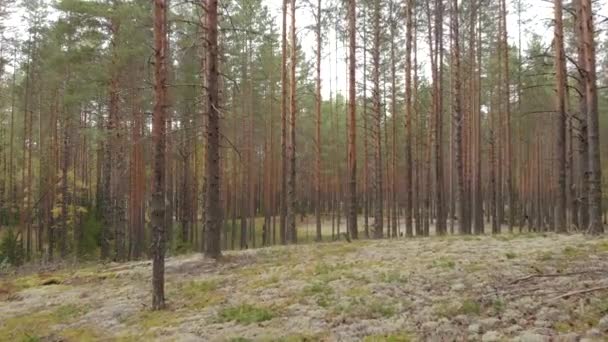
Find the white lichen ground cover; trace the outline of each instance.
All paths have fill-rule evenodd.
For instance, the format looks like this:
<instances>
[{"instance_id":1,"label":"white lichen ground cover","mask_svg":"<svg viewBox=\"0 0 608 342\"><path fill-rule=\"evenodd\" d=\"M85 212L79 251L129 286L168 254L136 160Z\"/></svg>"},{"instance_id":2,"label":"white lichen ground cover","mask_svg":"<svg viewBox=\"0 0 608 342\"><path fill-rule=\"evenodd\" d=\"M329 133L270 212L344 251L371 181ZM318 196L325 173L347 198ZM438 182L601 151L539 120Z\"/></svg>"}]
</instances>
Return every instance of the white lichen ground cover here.
<instances>
[{"instance_id":1,"label":"white lichen ground cover","mask_svg":"<svg viewBox=\"0 0 608 342\"><path fill-rule=\"evenodd\" d=\"M608 238L594 239L580 235L531 234L517 235L504 234L496 236L445 237L310 244L225 253L225 257L218 263L195 254L167 259L167 311L150 312L150 263L142 262L65 269L26 275L4 275L0 282L0 341L88 341L93 340L116 341L317 341L400 341L419 340L450 341L549 341L606 340L608 335Z\"/></svg>"}]
</instances>

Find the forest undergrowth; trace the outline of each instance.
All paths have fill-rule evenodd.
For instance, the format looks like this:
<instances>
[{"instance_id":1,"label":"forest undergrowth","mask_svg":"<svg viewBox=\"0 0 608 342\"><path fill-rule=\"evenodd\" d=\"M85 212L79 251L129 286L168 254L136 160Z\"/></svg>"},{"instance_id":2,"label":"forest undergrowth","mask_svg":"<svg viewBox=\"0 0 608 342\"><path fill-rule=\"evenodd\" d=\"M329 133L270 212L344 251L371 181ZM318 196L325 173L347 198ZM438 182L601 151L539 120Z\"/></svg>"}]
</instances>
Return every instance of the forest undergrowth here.
<instances>
[{"instance_id":1,"label":"forest undergrowth","mask_svg":"<svg viewBox=\"0 0 608 342\"><path fill-rule=\"evenodd\" d=\"M416 340L527 341L603 341L608 334L608 238L591 238L581 235L535 234L433 237L424 239L370 240L311 244L226 252L219 262L207 259L198 254L170 257L166 265L167 310L150 311L150 288L151 266L149 261L74 267L23 274L4 275L0 282L0 341L134 341L147 340L170 341L412 341Z\"/></svg>"}]
</instances>

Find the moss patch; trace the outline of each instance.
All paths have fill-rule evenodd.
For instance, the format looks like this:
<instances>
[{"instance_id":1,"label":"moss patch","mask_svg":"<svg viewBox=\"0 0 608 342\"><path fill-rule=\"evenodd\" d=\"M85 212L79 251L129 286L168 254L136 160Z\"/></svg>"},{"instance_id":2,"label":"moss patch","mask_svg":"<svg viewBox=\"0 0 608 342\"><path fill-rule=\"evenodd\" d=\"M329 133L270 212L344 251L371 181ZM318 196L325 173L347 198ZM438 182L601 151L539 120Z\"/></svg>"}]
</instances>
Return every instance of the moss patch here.
<instances>
[{"instance_id":1,"label":"moss patch","mask_svg":"<svg viewBox=\"0 0 608 342\"><path fill-rule=\"evenodd\" d=\"M439 316L449 318L462 314L471 316L475 316L479 315L481 311L481 307L479 303L472 299L467 298L460 302L440 302L435 305L434 308L435 313Z\"/></svg>"},{"instance_id":2,"label":"moss patch","mask_svg":"<svg viewBox=\"0 0 608 342\"><path fill-rule=\"evenodd\" d=\"M218 315L218 320L221 322L235 321L235 322L246 325L248 324L261 322L265 321L270 320L275 317L275 313L267 308L259 307L247 304L225 308L220 311Z\"/></svg>"},{"instance_id":3,"label":"moss patch","mask_svg":"<svg viewBox=\"0 0 608 342\"><path fill-rule=\"evenodd\" d=\"M437 259L433 260L432 265L432 267L448 269L452 269L455 268L456 263L455 262L452 258L448 257L440 257Z\"/></svg>"},{"instance_id":4,"label":"moss patch","mask_svg":"<svg viewBox=\"0 0 608 342\"><path fill-rule=\"evenodd\" d=\"M224 298L217 290L221 283L217 280L206 280L202 281L192 281L178 284L175 295L170 296L181 302L187 307L198 308L203 308L221 302Z\"/></svg>"},{"instance_id":5,"label":"moss patch","mask_svg":"<svg viewBox=\"0 0 608 342\"><path fill-rule=\"evenodd\" d=\"M64 324L72 322L86 312L87 308L70 304L61 306L51 310L48 310L11 317L0 324L0 341L18 341L30 338L40 338L48 335L53 331L52 326L60 324Z\"/></svg>"},{"instance_id":6,"label":"moss patch","mask_svg":"<svg viewBox=\"0 0 608 342\"><path fill-rule=\"evenodd\" d=\"M393 334L379 335L372 335L368 336L363 339L364 342L408 342L413 340L410 334L408 333L391 333Z\"/></svg>"},{"instance_id":7,"label":"moss patch","mask_svg":"<svg viewBox=\"0 0 608 342\"><path fill-rule=\"evenodd\" d=\"M356 297L348 299L334 308L334 314L341 314L352 318L363 319L375 319L386 318L394 316L397 312L396 306L393 302L385 301L374 298L364 297Z\"/></svg>"}]
</instances>

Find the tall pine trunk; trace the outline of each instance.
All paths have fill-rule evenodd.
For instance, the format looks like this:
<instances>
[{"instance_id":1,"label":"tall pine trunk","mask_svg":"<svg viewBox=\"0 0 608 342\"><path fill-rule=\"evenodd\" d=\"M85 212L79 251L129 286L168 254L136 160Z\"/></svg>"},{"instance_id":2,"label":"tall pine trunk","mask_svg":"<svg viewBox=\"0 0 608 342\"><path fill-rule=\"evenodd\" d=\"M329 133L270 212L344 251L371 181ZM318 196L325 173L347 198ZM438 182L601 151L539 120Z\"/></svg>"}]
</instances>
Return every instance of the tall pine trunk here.
<instances>
[{"instance_id":1,"label":"tall pine trunk","mask_svg":"<svg viewBox=\"0 0 608 342\"><path fill-rule=\"evenodd\" d=\"M155 60L154 69L155 77L154 92L155 100L152 127L152 134L154 150L153 176L151 210L153 271L152 278L153 293L152 310L159 310L165 308L164 284L165 232L165 174L166 170L165 163L166 125L165 120L167 85L166 54L166 28L167 24L166 13L166 0L155 0L154 5L154 50Z\"/></svg>"},{"instance_id":2,"label":"tall pine trunk","mask_svg":"<svg viewBox=\"0 0 608 342\"><path fill-rule=\"evenodd\" d=\"M349 125L348 142L348 229L351 238L358 239L357 216L356 167L357 166L356 159L356 80L355 76L356 62L356 0L348 0L348 31L349 43L348 66L349 83L348 110ZM383 218L380 215L380 220Z\"/></svg>"},{"instance_id":3,"label":"tall pine trunk","mask_svg":"<svg viewBox=\"0 0 608 342\"><path fill-rule=\"evenodd\" d=\"M207 0L207 71L206 76L207 94L207 114L205 168L206 195L205 204L205 225L206 229L205 244L205 255L212 258L219 258L221 254L221 237L222 213L220 199L220 162L219 147L220 141L219 84L218 55L218 0Z\"/></svg>"},{"instance_id":4,"label":"tall pine trunk","mask_svg":"<svg viewBox=\"0 0 608 342\"><path fill-rule=\"evenodd\" d=\"M567 119L566 114L565 99L566 89L566 69L565 64L564 41L562 11L562 0L554 0L554 15L555 19L554 34L555 63L556 75L556 92L557 96L556 101L557 123L557 167L558 177L557 216L557 220L556 224L558 232L567 232L566 213L566 122Z\"/></svg>"},{"instance_id":5,"label":"tall pine trunk","mask_svg":"<svg viewBox=\"0 0 608 342\"><path fill-rule=\"evenodd\" d=\"M588 233L599 234L603 232L602 217L601 160L600 161L599 128L596 66L593 16L591 0L581 0L582 39L584 60L583 67L586 73L585 84L586 108L588 147L589 162L588 160L589 221Z\"/></svg>"}]
</instances>

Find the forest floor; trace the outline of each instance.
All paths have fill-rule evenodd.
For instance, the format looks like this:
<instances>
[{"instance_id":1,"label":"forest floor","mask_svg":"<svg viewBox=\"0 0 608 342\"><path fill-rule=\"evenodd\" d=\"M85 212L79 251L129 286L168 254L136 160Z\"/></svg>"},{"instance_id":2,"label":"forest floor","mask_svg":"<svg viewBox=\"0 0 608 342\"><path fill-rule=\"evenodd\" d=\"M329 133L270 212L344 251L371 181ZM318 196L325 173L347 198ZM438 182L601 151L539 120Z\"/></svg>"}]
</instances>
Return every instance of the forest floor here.
<instances>
[{"instance_id":1,"label":"forest floor","mask_svg":"<svg viewBox=\"0 0 608 342\"><path fill-rule=\"evenodd\" d=\"M461 236L398 240L373 240L312 244L229 252L218 262L194 254L169 258L166 265L166 293L168 309L156 312L150 311L150 262L87 266L3 277L0 281L0 341L87 341L94 340L115 341L278 341L401 341L418 340L441 341L579 341L605 341L608 337L608 238L591 238L580 235L526 234L516 235L503 234L495 236Z\"/></svg>"}]
</instances>

